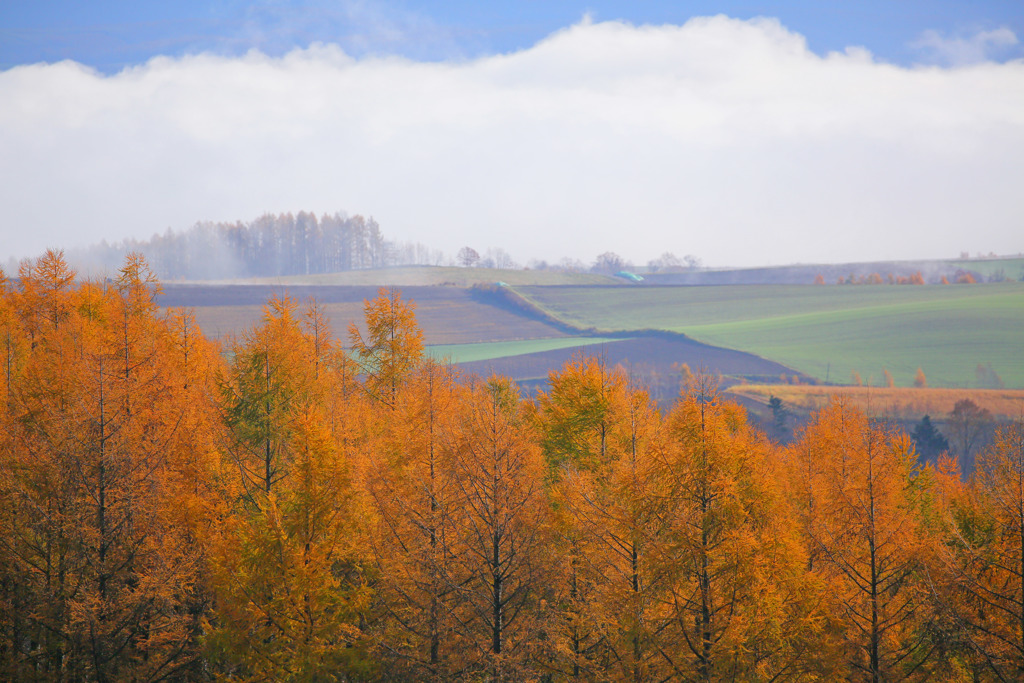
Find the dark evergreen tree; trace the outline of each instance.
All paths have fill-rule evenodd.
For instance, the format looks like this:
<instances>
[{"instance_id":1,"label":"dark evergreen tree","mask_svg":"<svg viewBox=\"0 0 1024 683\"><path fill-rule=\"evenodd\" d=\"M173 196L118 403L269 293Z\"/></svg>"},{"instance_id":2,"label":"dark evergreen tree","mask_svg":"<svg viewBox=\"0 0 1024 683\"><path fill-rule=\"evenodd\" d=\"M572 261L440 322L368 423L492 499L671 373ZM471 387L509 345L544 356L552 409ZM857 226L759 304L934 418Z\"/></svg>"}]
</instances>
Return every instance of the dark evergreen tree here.
<instances>
[{"instance_id":1,"label":"dark evergreen tree","mask_svg":"<svg viewBox=\"0 0 1024 683\"><path fill-rule=\"evenodd\" d=\"M925 415L915 427L911 435L918 455L921 460L929 462L934 462L940 454L949 450L948 440L936 429L932 423L929 416Z\"/></svg>"},{"instance_id":2,"label":"dark evergreen tree","mask_svg":"<svg viewBox=\"0 0 1024 683\"><path fill-rule=\"evenodd\" d=\"M771 396L769 400L769 408L771 409L775 434L780 439L784 439L788 437L789 433L787 422L789 415L789 411L785 407L783 401L779 398L775 396Z\"/></svg>"}]
</instances>

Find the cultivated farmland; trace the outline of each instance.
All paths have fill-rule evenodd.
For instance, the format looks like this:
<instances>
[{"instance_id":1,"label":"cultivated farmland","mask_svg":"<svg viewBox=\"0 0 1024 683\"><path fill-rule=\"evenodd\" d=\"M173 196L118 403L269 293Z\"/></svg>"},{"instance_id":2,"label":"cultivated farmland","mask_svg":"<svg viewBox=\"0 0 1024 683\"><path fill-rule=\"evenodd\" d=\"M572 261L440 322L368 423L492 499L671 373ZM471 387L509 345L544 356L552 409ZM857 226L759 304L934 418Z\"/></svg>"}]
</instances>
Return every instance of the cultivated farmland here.
<instances>
[{"instance_id":1,"label":"cultivated farmland","mask_svg":"<svg viewBox=\"0 0 1024 683\"><path fill-rule=\"evenodd\" d=\"M516 290L550 315L569 324L603 333L648 328L678 331L705 343L754 353L824 381L847 383L854 371L875 385L881 384L884 370L891 372L897 385L911 385L920 366L933 386L976 386L978 365L991 368L1008 387L1024 387L1024 284L1015 283L951 286L795 286L783 285L698 287L523 287Z\"/></svg>"},{"instance_id":2,"label":"cultivated farmland","mask_svg":"<svg viewBox=\"0 0 1024 683\"><path fill-rule=\"evenodd\" d=\"M465 372L486 376L494 374L510 376L533 385L542 384L552 370L560 369L569 361L582 355L600 358L610 367L620 365L625 368L633 381L647 389L653 398L662 402L671 402L679 395L682 365L730 378L737 377L767 379L790 371L784 366L747 353L710 346L679 336L647 336L629 339L606 340L599 343L573 347L568 346L547 351L463 363L461 367Z\"/></svg>"},{"instance_id":3,"label":"cultivated farmland","mask_svg":"<svg viewBox=\"0 0 1024 683\"><path fill-rule=\"evenodd\" d=\"M161 305L193 307L201 327L210 335L236 334L259 321L266 298L284 292L301 301L313 296L323 305L339 338L346 340L348 323L362 320L364 299L376 297L377 286L387 279L450 283L445 286L399 285L404 298L414 301L429 353L479 371L501 371L521 380L542 377L574 352L605 353L611 349L634 367L650 364L652 375L676 376L672 364L705 365L708 355L681 337L656 349L639 338L656 329L680 333L708 348L743 353L717 358L711 370L756 381L770 374L801 374L805 380L841 384L850 383L853 372L874 386L885 385L884 372L888 370L897 386L910 386L920 366L930 386L1024 388L1024 284L1016 282L951 286L824 286L804 285L666 286L636 285L604 276L528 271L440 268L342 272L337 278L364 278L365 285L321 285L286 283L250 285L167 284ZM481 290L449 284L461 275L464 282L505 282L511 286ZM537 284L544 282L566 282L590 277L619 284ZM754 357L770 364L751 369L747 360Z\"/></svg>"}]
</instances>

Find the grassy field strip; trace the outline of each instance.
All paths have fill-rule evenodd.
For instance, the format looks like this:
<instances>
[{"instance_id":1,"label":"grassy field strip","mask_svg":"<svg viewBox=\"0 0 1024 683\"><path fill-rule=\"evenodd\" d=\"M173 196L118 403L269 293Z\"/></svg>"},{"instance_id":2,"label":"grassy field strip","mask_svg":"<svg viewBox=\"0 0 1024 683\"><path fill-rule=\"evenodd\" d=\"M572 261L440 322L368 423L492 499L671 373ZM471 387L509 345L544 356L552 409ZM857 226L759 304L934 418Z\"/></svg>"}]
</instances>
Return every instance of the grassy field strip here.
<instances>
[{"instance_id":1,"label":"grassy field strip","mask_svg":"<svg viewBox=\"0 0 1024 683\"><path fill-rule=\"evenodd\" d=\"M957 401L968 398L997 417L1019 420L1024 413L1024 390L1006 390L938 388L832 387L797 385L737 385L730 388L729 392L752 399L766 405L771 396L779 397L788 408L809 412L825 406L833 396L848 400L871 415L900 417L906 419L918 419L926 414L940 419L952 411Z\"/></svg>"},{"instance_id":2,"label":"grassy field strip","mask_svg":"<svg viewBox=\"0 0 1024 683\"><path fill-rule=\"evenodd\" d=\"M438 360L449 359L454 363L474 362L567 348L580 347L607 342L624 341L620 338L580 337L559 338L459 344L451 344L428 346L425 350L428 355Z\"/></svg>"},{"instance_id":3,"label":"grassy field strip","mask_svg":"<svg viewBox=\"0 0 1024 683\"><path fill-rule=\"evenodd\" d=\"M1024 387L1024 284L1007 283L996 285L909 287L823 287L807 286L642 288L629 291L574 288L530 289L528 294L555 314L572 323L610 330L627 330L653 327L681 332L702 342L758 354L820 379L848 382L853 371L876 384L882 384L883 370L890 370L897 384L910 386L917 367L922 367L932 385L975 386L977 364L991 365L1008 387Z\"/></svg>"}]
</instances>

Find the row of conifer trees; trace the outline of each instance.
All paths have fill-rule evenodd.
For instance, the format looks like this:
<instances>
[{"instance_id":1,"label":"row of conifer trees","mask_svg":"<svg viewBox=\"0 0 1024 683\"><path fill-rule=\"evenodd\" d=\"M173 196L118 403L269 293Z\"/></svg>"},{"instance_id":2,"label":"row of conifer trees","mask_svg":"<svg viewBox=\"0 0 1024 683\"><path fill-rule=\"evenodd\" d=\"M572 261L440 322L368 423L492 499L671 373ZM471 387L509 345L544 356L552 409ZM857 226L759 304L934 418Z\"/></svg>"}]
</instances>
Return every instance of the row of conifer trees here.
<instances>
[{"instance_id":1,"label":"row of conifer trees","mask_svg":"<svg viewBox=\"0 0 1024 683\"><path fill-rule=\"evenodd\" d=\"M3 375L0 415L0 678L5 680L504 681L1021 680L1024 670L1024 434L1020 424L1002 430L967 483L949 460L921 468L908 439L838 401L817 414L790 447L779 447L749 426L742 408L721 399L710 376L690 377L674 407L664 413L621 371L584 358L551 374L549 391L526 401L506 378L461 378L451 367L426 360L412 305L390 290L366 304L363 325L351 325L345 352L317 304L271 299L260 325L221 347L204 337L187 312L159 312L158 286L141 257L131 256L111 282L77 282L58 252L23 266L16 284L0 278L0 341Z\"/></svg>"}]
</instances>

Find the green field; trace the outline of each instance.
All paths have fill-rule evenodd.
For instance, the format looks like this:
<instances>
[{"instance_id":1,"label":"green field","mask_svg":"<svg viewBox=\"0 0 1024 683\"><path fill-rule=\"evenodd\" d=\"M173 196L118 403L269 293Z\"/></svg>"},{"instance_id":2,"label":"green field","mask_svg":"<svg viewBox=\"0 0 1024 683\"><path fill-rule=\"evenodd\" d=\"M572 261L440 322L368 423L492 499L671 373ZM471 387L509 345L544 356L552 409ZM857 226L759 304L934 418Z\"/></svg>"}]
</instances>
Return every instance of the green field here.
<instances>
[{"instance_id":1,"label":"green field","mask_svg":"<svg viewBox=\"0 0 1024 683\"><path fill-rule=\"evenodd\" d=\"M439 360L447 359L454 363L461 363L481 361L566 348L581 347L588 345L622 340L602 337L564 337L560 338L523 340L515 341L436 345L427 347L426 351L429 356Z\"/></svg>"},{"instance_id":2,"label":"green field","mask_svg":"<svg viewBox=\"0 0 1024 683\"><path fill-rule=\"evenodd\" d=\"M585 287L517 288L528 299L565 322L602 331L620 331L651 328L679 331L705 343L754 353L823 380L847 382L855 370L867 381L882 384L883 369L889 369L898 385L909 386L919 365L933 386L975 386L977 364L991 365L1008 387L1024 387L1024 283L952 286L805 286L785 285L694 287L589 288Z\"/></svg>"}]
</instances>

